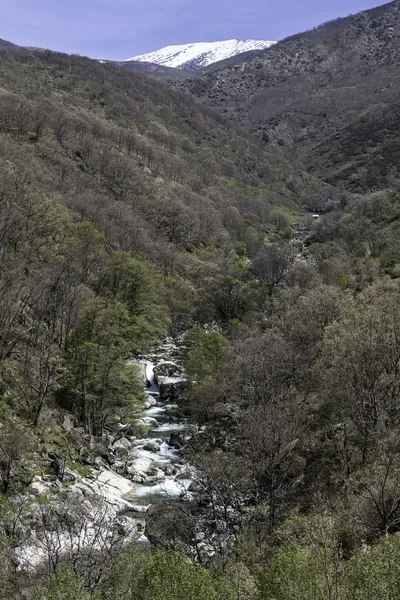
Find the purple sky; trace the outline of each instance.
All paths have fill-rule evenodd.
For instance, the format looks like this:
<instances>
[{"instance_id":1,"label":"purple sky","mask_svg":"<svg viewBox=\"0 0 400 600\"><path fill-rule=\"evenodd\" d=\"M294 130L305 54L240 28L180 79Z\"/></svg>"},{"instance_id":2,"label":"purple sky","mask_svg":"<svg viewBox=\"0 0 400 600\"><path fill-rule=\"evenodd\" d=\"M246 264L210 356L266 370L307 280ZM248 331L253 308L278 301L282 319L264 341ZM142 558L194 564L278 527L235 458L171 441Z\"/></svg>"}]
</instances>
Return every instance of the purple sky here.
<instances>
[{"instance_id":1,"label":"purple sky","mask_svg":"<svg viewBox=\"0 0 400 600\"><path fill-rule=\"evenodd\" d=\"M44 47L71 53L77 53L97 58L122 59L161 48L166 45L237 38L278 40L290 35L310 28L328 20L386 3L380 0L0 0L0 37L18 44Z\"/></svg>"}]
</instances>

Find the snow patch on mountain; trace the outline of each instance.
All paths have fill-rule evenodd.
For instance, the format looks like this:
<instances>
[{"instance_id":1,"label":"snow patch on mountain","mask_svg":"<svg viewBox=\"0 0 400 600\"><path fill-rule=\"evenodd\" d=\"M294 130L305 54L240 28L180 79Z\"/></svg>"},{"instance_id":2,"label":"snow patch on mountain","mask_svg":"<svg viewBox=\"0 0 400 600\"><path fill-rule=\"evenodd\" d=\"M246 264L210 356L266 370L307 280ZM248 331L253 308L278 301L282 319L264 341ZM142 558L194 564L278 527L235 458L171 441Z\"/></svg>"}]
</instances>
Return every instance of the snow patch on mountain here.
<instances>
[{"instance_id":1,"label":"snow patch on mountain","mask_svg":"<svg viewBox=\"0 0 400 600\"><path fill-rule=\"evenodd\" d=\"M249 51L262 50L271 47L276 42L261 40L239 40L233 39L229 40L216 42L203 42L181 45L172 45L153 52L137 56L127 59L127 61L132 61L147 62L169 67L181 69L185 69L189 68L196 69L202 68L214 63L240 54Z\"/></svg>"}]
</instances>

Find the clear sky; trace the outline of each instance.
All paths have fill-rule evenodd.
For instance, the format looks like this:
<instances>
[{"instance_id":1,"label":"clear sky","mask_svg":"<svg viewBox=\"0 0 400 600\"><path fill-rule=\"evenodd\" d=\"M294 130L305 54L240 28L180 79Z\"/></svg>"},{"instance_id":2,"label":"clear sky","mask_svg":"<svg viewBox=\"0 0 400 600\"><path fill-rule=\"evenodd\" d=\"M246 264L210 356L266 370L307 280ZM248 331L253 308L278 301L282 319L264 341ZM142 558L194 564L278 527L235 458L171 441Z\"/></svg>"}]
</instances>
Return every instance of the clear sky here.
<instances>
[{"instance_id":1,"label":"clear sky","mask_svg":"<svg viewBox=\"0 0 400 600\"><path fill-rule=\"evenodd\" d=\"M214 41L234 38L278 40L292 34L300 32L337 17L343 16L386 3L380 0L0 0L0 37L21 45L37 46L94 57L119 60L158 49L167 45L203 41Z\"/></svg>"}]
</instances>

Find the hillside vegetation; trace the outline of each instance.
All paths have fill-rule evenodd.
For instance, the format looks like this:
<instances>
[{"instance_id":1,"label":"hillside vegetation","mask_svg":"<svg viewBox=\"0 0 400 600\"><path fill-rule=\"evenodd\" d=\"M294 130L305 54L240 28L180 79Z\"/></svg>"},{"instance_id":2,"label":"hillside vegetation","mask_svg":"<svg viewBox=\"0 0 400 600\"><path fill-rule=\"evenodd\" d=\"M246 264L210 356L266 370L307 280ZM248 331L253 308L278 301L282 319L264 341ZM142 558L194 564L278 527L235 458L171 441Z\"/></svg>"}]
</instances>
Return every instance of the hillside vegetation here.
<instances>
[{"instance_id":1,"label":"hillside vegetation","mask_svg":"<svg viewBox=\"0 0 400 600\"><path fill-rule=\"evenodd\" d=\"M265 147L287 157L299 160L314 174L335 185L340 184L353 191L364 192L392 186L399 180L398 116L400 3L396 0L377 8L325 24L311 31L293 36L250 58L239 58L235 63L211 73L175 84L180 89L190 92L207 104L219 108L222 113L263 141Z\"/></svg>"},{"instance_id":2,"label":"hillside vegetation","mask_svg":"<svg viewBox=\"0 0 400 600\"><path fill-rule=\"evenodd\" d=\"M399 234L400 194L394 189L354 196L322 182L292 163L280 153L265 152L255 139L236 130L221 115L156 80L89 59L50 52L2 48L0 52L0 596L4 600L391 600L399 597L400 467L400 253ZM152 352L167 335L178 341L185 377L169 417L189 420L187 432L175 449L193 468L189 503L167 497L144 512L131 505L116 510L112 501L101 502L93 490L98 481L91 476L106 466L106 476L135 477L128 469L127 451L143 437L147 423L136 419L144 402L144 382L132 358ZM310 45L326 30L349 51L355 38L343 39L343 22L353 28L358 16L284 43ZM144 518L149 551L131 540L127 518ZM20 549L30 550L41 549L41 561L24 562ZM377 22L399 6L395 3L374 12ZM320 133L309 129L310 156ZM340 163L331 172L345 184ZM389 185L376 179L367 188ZM298 139L288 124L288 140ZM270 61L268 52L253 61ZM363 134L373 143L370 127ZM381 59L394 65L396 56ZM305 208L323 213L312 217Z\"/></svg>"}]
</instances>

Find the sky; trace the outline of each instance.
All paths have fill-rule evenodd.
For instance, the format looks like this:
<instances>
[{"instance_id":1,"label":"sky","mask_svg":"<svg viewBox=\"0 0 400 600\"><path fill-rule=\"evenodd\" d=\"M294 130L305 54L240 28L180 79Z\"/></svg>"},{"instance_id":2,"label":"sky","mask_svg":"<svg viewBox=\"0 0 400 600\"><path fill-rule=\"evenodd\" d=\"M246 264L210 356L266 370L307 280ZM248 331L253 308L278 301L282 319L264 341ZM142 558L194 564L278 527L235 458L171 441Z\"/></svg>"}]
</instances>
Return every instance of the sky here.
<instances>
[{"instance_id":1,"label":"sky","mask_svg":"<svg viewBox=\"0 0 400 600\"><path fill-rule=\"evenodd\" d=\"M0 38L22 45L46 48L98 58L120 60L159 49L165 46L202 41L216 41L235 38L246 39L278 40L313 27L332 19L387 3L379 0L0 0Z\"/></svg>"}]
</instances>

